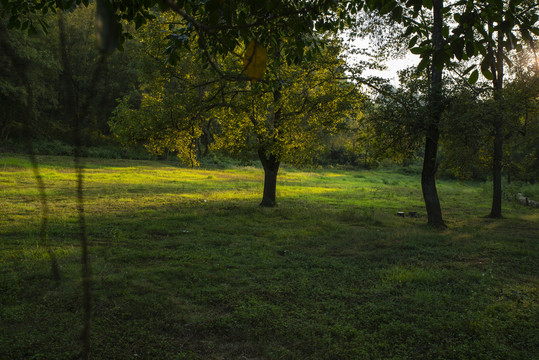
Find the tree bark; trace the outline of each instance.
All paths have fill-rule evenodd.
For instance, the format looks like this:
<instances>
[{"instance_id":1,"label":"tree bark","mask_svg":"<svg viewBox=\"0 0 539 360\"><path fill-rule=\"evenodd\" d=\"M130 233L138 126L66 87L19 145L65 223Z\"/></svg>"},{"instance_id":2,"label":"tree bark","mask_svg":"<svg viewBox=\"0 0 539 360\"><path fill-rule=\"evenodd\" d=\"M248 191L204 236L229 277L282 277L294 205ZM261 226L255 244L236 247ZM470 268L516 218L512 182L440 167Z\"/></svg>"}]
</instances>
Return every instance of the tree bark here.
<instances>
[{"instance_id":1,"label":"tree bark","mask_svg":"<svg viewBox=\"0 0 539 360\"><path fill-rule=\"evenodd\" d=\"M277 206L276 199L276 192L277 176L280 162L277 158L271 151L267 151L266 141L263 139L259 139L258 155L264 169L264 182L263 197L260 206L263 207L273 207ZM273 121L272 125L273 129L269 129L274 133L271 143L276 143L278 139L277 138L278 130L281 125L281 115L280 101L282 97L282 84L279 84L273 92L273 102L270 117ZM278 68L280 65L280 59L281 55L280 50L280 41L278 41L274 54L277 66Z\"/></svg>"},{"instance_id":2,"label":"tree bark","mask_svg":"<svg viewBox=\"0 0 539 360\"><path fill-rule=\"evenodd\" d=\"M443 220L440 202L438 197L435 178L436 178L437 166L437 155L439 134L439 130L437 126L433 126L427 133L421 181L423 197L425 202L428 220L428 224L435 227L445 228L446 224Z\"/></svg>"},{"instance_id":3,"label":"tree bark","mask_svg":"<svg viewBox=\"0 0 539 360\"><path fill-rule=\"evenodd\" d=\"M504 133L503 132L503 118L497 118L494 123L494 133L493 156L492 170L493 178L493 191L491 211L488 217L491 218L502 218L502 172L503 150ZM492 64L494 96L495 101L499 104L503 101L502 95L504 71L503 66L504 66L503 49L503 35L500 31L498 33L496 57L491 50ZM501 111L499 116L503 116L503 111Z\"/></svg>"},{"instance_id":4,"label":"tree bark","mask_svg":"<svg viewBox=\"0 0 539 360\"><path fill-rule=\"evenodd\" d=\"M440 136L439 123L442 111L442 76L443 64L437 59L442 55L443 47L443 39L442 32L443 20L442 16L443 0L433 0L433 7L434 23L432 31L434 49L432 71L430 101L430 108L431 114L426 131L426 140L421 182L423 196L425 203L428 219L428 224L435 227L445 228L446 224L443 220L439 198L437 192L435 179L437 170L437 156L439 136Z\"/></svg>"},{"instance_id":5,"label":"tree bark","mask_svg":"<svg viewBox=\"0 0 539 360\"><path fill-rule=\"evenodd\" d=\"M277 176L280 163L273 154L267 155L263 148L260 148L258 151L259 157L263 166L264 172L264 183L263 196L262 200L260 204L261 207L274 207L277 205L276 200L276 190Z\"/></svg>"},{"instance_id":6,"label":"tree bark","mask_svg":"<svg viewBox=\"0 0 539 360\"><path fill-rule=\"evenodd\" d=\"M502 168L503 146L503 138L502 127L496 124L495 129L494 139L493 154L493 163L492 167L493 175L493 191L492 204L491 211L488 217L493 218L502 218Z\"/></svg>"}]
</instances>

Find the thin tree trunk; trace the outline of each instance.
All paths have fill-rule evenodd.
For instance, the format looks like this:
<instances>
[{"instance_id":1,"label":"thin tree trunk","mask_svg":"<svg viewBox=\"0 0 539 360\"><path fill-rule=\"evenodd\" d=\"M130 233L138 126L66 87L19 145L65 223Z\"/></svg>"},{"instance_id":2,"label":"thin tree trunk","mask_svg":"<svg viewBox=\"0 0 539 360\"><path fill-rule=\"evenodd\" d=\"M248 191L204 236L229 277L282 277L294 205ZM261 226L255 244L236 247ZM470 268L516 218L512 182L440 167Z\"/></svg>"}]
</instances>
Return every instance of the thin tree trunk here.
<instances>
[{"instance_id":1,"label":"thin tree trunk","mask_svg":"<svg viewBox=\"0 0 539 360\"><path fill-rule=\"evenodd\" d=\"M493 191L492 204L491 211L488 217L493 218L502 218L502 168L503 146L503 136L501 126L496 125L494 137L493 156L493 163L492 167L493 175Z\"/></svg>"},{"instance_id":2,"label":"thin tree trunk","mask_svg":"<svg viewBox=\"0 0 539 360\"><path fill-rule=\"evenodd\" d=\"M263 166L264 172L264 182L263 197L260 206L265 207L274 207L277 205L276 200L276 192L277 176L279 168L280 163L272 153L268 157L262 147L258 151L259 157Z\"/></svg>"},{"instance_id":3,"label":"thin tree trunk","mask_svg":"<svg viewBox=\"0 0 539 360\"><path fill-rule=\"evenodd\" d=\"M438 143L440 134L439 125L442 109L442 75L443 65L437 61L443 50L443 41L442 32L443 20L442 16L443 0L433 0L434 25L432 31L434 48L431 83L430 106L431 116L427 128L425 150L421 181L423 196L425 203L429 225L445 229L446 225L443 219L439 198L437 192L435 179L437 170L437 159Z\"/></svg>"},{"instance_id":4,"label":"thin tree trunk","mask_svg":"<svg viewBox=\"0 0 539 360\"><path fill-rule=\"evenodd\" d=\"M488 217L493 218L502 218L502 175L503 145L504 138L503 129L503 118L497 118L494 123L494 133L493 156L492 170L493 178L493 191L491 211ZM491 68L493 72L493 76L494 98L498 105L503 101L502 96L504 71L503 70L503 34L498 31L498 45L496 53L496 58L494 58L494 54L491 54L493 62ZM499 116L503 116L503 111L501 111Z\"/></svg>"}]
</instances>

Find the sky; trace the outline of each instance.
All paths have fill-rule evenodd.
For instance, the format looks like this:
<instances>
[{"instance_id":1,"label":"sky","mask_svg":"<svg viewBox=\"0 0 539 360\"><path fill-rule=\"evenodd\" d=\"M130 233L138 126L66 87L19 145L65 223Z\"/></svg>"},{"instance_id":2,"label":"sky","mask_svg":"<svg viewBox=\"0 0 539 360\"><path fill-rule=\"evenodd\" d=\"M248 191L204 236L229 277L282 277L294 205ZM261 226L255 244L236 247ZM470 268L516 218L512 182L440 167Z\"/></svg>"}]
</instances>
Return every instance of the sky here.
<instances>
[{"instance_id":1,"label":"sky","mask_svg":"<svg viewBox=\"0 0 539 360\"><path fill-rule=\"evenodd\" d=\"M406 68L413 65L417 65L419 62L419 56L408 53L404 58L400 59L393 59L385 62L388 69L383 71L375 70L368 70L363 73L366 75L372 75L382 77L390 80L392 84L397 85L398 83L398 71Z\"/></svg>"},{"instance_id":2,"label":"sky","mask_svg":"<svg viewBox=\"0 0 539 360\"><path fill-rule=\"evenodd\" d=\"M366 76L376 76L384 78L389 80L394 86L398 85L398 71L402 70L410 66L418 64L420 60L418 55L411 54L410 52L407 52L405 56L401 58L395 59L391 59L383 63L387 66L387 70L379 71L381 70L366 70L363 74ZM354 41L353 45L359 48L368 49L370 45L369 40L365 39L359 39ZM353 55L353 59L351 59L351 65L355 59L357 59L359 55ZM363 59L366 60L367 58L359 57L359 59Z\"/></svg>"}]
</instances>

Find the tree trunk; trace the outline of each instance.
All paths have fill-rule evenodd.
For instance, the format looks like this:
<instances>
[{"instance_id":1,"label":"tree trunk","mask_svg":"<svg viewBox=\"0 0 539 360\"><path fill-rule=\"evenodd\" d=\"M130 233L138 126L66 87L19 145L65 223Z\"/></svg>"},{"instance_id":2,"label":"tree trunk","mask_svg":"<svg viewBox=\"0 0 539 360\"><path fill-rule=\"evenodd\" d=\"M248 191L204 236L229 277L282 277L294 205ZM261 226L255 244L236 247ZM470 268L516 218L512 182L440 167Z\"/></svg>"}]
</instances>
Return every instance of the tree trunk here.
<instances>
[{"instance_id":1,"label":"tree trunk","mask_svg":"<svg viewBox=\"0 0 539 360\"><path fill-rule=\"evenodd\" d=\"M502 218L502 171L503 149L503 142L504 138L503 129L503 110L500 106L500 118L495 119L494 126L493 163L492 162L493 185L493 191L491 211L488 217L493 218ZM504 72L503 41L504 37L502 32L498 31L496 55L491 47L490 54L492 58L491 70L493 73L493 78L494 98L499 107L503 100L502 96Z\"/></svg>"},{"instance_id":2,"label":"tree trunk","mask_svg":"<svg viewBox=\"0 0 539 360\"><path fill-rule=\"evenodd\" d=\"M258 152L259 158L263 166L265 175L264 180L263 198L260 204L261 207L273 207L277 206L276 199L276 190L277 176L280 162L273 153L266 151L265 139L259 139L259 145ZM272 125L273 129L268 129L274 133L271 143L276 143L278 130L281 125L281 107L280 100L282 96L282 84L280 84L273 92L273 102L270 117L273 121ZM278 40L274 55L275 60L278 68L280 65L280 40Z\"/></svg>"},{"instance_id":3,"label":"tree trunk","mask_svg":"<svg viewBox=\"0 0 539 360\"><path fill-rule=\"evenodd\" d=\"M277 176L280 163L272 153L268 157L262 147L258 151L259 157L263 166L264 170L264 182L263 197L260 206L265 207L274 207L277 205L276 200L276 192Z\"/></svg>"},{"instance_id":4,"label":"tree trunk","mask_svg":"<svg viewBox=\"0 0 539 360\"><path fill-rule=\"evenodd\" d=\"M493 154L493 163L492 167L493 175L493 191L492 204L491 211L488 217L493 218L502 218L502 168L503 146L503 137L502 128L501 124L496 124L495 129L494 139Z\"/></svg>"},{"instance_id":5,"label":"tree trunk","mask_svg":"<svg viewBox=\"0 0 539 360\"><path fill-rule=\"evenodd\" d=\"M492 86L494 90L494 100L499 108L499 114L493 124L494 130L494 143L492 157L492 205L490 213L487 217L494 218L502 218L502 170L503 148L503 140L504 136L503 131L503 115L502 102L503 78L504 74L503 69L503 64L504 60L503 53L503 40L504 36L502 32L498 31L497 46L495 50L492 45L488 47L488 52L491 59L490 69L492 73ZM489 32L493 27L492 23L489 23Z\"/></svg>"},{"instance_id":6,"label":"tree trunk","mask_svg":"<svg viewBox=\"0 0 539 360\"><path fill-rule=\"evenodd\" d=\"M443 0L434 0L433 5L434 23L432 31L434 49L432 69L430 104L431 115L427 126L424 158L421 182L423 195L427 213L429 225L441 228L445 228L447 224L443 221L441 208L437 192L435 180L437 169L437 154L439 137L440 133L439 126L442 110L442 74L443 66L441 62L437 61L442 54L443 48L443 39L442 32L443 20L442 16Z\"/></svg>"},{"instance_id":7,"label":"tree trunk","mask_svg":"<svg viewBox=\"0 0 539 360\"><path fill-rule=\"evenodd\" d=\"M439 134L439 130L437 127L433 127L427 134L425 148L424 160L423 165L421 181L423 197L424 198L428 219L428 224L436 227L445 228L446 224L443 220L442 213L435 180L437 168L437 153Z\"/></svg>"}]
</instances>

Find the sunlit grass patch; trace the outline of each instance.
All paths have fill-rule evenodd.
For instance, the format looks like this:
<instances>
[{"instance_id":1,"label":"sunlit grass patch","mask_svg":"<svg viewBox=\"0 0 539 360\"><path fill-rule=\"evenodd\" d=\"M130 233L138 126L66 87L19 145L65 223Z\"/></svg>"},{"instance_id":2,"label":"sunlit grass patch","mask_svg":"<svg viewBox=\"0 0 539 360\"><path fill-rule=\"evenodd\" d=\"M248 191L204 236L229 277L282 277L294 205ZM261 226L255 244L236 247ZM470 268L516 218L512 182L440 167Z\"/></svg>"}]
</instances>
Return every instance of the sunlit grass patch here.
<instances>
[{"instance_id":1,"label":"sunlit grass patch","mask_svg":"<svg viewBox=\"0 0 539 360\"><path fill-rule=\"evenodd\" d=\"M0 262L11 262L20 260L23 261L50 261L50 255L49 251L53 252L55 256L60 258L73 256L79 251L71 245L62 247L51 247L48 249L44 246L36 243L32 244L26 244L22 246L13 247L6 249L0 253Z\"/></svg>"}]
</instances>

